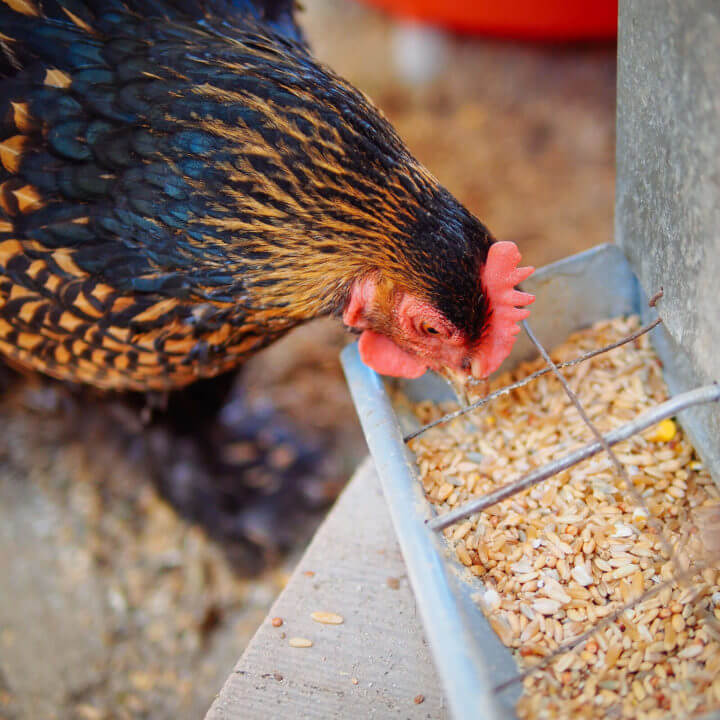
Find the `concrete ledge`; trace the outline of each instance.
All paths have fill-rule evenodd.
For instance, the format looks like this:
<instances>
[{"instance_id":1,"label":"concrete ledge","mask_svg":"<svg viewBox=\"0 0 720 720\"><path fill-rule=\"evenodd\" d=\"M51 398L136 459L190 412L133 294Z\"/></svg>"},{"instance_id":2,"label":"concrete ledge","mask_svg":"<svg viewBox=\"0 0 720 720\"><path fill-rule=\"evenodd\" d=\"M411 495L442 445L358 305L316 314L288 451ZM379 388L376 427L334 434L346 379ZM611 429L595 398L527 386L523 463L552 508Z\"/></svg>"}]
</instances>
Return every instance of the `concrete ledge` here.
<instances>
[{"instance_id":1,"label":"concrete ledge","mask_svg":"<svg viewBox=\"0 0 720 720\"><path fill-rule=\"evenodd\" d=\"M405 572L404 565L374 468L369 460L360 467L313 540L291 578L234 669L206 716L206 720L267 720L275 718L340 718L361 717L445 719L448 715ZM314 622L309 615L315 611L330 611L344 617L342 625L325 625ZM294 637L309 638L314 644L309 648L293 648L287 642ZM282 627L272 627L272 617L282 617Z\"/></svg>"}]
</instances>

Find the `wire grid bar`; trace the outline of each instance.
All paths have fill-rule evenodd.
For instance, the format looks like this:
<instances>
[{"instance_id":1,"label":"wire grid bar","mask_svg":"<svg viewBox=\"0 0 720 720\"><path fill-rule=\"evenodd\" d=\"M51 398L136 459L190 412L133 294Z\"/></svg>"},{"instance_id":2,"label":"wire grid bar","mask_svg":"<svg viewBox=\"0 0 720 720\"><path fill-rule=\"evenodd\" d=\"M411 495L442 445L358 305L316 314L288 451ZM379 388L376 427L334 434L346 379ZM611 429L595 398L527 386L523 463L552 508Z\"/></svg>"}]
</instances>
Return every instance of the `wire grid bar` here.
<instances>
[{"instance_id":1,"label":"wire grid bar","mask_svg":"<svg viewBox=\"0 0 720 720\"><path fill-rule=\"evenodd\" d=\"M680 565L670 543L663 534L661 524L650 512L646 503L632 482L625 468L600 432L588 416L577 395L570 387L567 381L552 359L547 351L531 329L527 322L523 320L522 325L527 335L538 350L561 384L566 394L586 425L590 430L597 441L601 443L616 471L623 481L635 504L644 510L648 519L648 523L654 528L668 557L672 562L677 572L681 572L685 569Z\"/></svg>"},{"instance_id":2,"label":"wire grid bar","mask_svg":"<svg viewBox=\"0 0 720 720\"><path fill-rule=\"evenodd\" d=\"M647 516L676 571L674 577L655 586L615 610L586 631L560 645L552 652L533 665L492 689L498 693L519 682L549 664L560 655L571 651L593 635L617 620L628 610L659 593L665 588L689 578L709 565L700 563L691 568L683 566L663 532L661 524L649 511L645 502L611 447L666 418L670 417L687 408L704 403L720 401L720 385L716 383L680 394L644 413L630 422L603 436L589 418L582 404L561 373L560 368L576 364L626 343L653 329L661 322L659 318L635 333L609 346L593 351L566 363L556 364L526 322L522 322L524 330L547 364L547 367L510 386L505 387L452 415L456 417L471 411L500 395L550 372L555 374L571 402L595 437L595 441L508 484L428 522L429 529L439 531L551 477L591 456L603 451L607 453L635 503L646 511ZM434 423L425 426L411 436L414 437L436 425L453 418L445 416ZM654 306L655 296L650 304Z\"/></svg>"},{"instance_id":3,"label":"wire grid bar","mask_svg":"<svg viewBox=\"0 0 720 720\"><path fill-rule=\"evenodd\" d=\"M588 630L561 644L554 650L539 661L524 669L513 677L497 685L493 689L494 693L499 693L516 684L549 664L558 657L573 650L601 630L615 622L627 611L631 609L636 605L650 599L675 584L689 579L710 565L702 564L691 569L686 569L681 573L650 588L637 597L621 606L605 617L599 620Z\"/></svg>"},{"instance_id":4,"label":"wire grid bar","mask_svg":"<svg viewBox=\"0 0 720 720\"><path fill-rule=\"evenodd\" d=\"M456 418L472 412L493 400L516 389L523 387L536 379L554 371L550 366L529 375L521 380L499 389L468 405L445 415L425 425L404 437L406 443L433 428L451 421ZM585 361L633 341L652 330L662 322L662 318L658 318L652 322L640 328L633 333L616 342L589 352L571 360L556 364L558 368L570 367Z\"/></svg>"},{"instance_id":5,"label":"wire grid bar","mask_svg":"<svg viewBox=\"0 0 720 720\"><path fill-rule=\"evenodd\" d=\"M646 511L651 523L655 522L655 529L666 553L679 573L683 568L677 564L672 548L621 464L612 450L611 446L625 440L664 419L692 406L720 400L720 385L715 384L699 388L676 396L640 416L633 421L603 436L590 420L576 395L568 385L560 369L578 364L635 340L658 326L662 321L660 317L618 341L584 354L572 360L555 364L525 320L521 323L528 337L548 365L519 381L499 389L467 406L447 414L403 437L406 443L433 428L478 409L492 400L551 372L557 376L570 400L595 437L595 441L518 479L486 495L467 502L461 506L441 516L437 516L427 523L431 529L438 531L504 500L604 450L608 455L636 504ZM659 292L651 298L649 305L653 308L663 292Z\"/></svg>"},{"instance_id":6,"label":"wire grid bar","mask_svg":"<svg viewBox=\"0 0 720 720\"><path fill-rule=\"evenodd\" d=\"M459 521L484 510L590 457L603 451L603 446L600 442L594 441L559 459L551 462L494 491L483 496L467 502L458 508L442 515L437 516L427 523L432 530L442 530ZM720 385L714 384L680 394L640 415L634 420L611 431L604 436L605 441L612 446L650 427L658 422L692 406L709 402L720 401Z\"/></svg>"}]
</instances>

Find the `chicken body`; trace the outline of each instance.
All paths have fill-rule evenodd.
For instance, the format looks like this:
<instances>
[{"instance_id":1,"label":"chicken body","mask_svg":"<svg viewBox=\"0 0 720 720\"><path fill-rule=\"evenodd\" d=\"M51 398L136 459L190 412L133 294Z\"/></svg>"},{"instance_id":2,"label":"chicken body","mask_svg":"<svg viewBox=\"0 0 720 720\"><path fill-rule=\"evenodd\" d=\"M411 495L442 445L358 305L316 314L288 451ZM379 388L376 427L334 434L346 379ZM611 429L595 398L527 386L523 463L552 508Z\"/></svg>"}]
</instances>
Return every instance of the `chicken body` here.
<instances>
[{"instance_id":1,"label":"chicken body","mask_svg":"<svg viewBox=\"0 0 720 720\"><path fill-rule=\"evenodd\" d=\"M411 375L430 367L482 374L496 362L480 362L477 357L504 357L529 297L511 290L527 274L516 268L518 257L496 262L498 273L486 273L492 240L488 232L412 157L394 131L367 98L313 59L284 0L109 2L62 0L6 0L0 3L0 352L9 362L63 379L121 390L169 390L229 370L297 325L320 315L336 314L364 334L364 355L383 372Z\"/></svg>"}]
</instances>

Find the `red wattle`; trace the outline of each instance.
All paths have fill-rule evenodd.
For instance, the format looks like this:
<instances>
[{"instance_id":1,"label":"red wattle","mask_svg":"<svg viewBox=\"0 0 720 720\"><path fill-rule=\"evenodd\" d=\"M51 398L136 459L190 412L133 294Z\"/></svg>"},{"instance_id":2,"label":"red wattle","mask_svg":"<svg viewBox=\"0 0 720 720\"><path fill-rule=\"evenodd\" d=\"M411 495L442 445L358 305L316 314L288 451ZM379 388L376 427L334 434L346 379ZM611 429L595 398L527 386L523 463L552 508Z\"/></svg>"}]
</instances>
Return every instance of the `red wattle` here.
<instances>
[{"instance_id":1,"label":"red wattle","mask_svg":"<svg viewBox=\"0 0 720 720\"><path fill-rule=\"evenodd\" d=\"M426 371L427 366L414 356L398 347L394 342L385 336L370 330L366 330L360 335L359 346L360 356L364 363L380 374L395 377L401 377L411 379L419 377Z\"/></svg>"}]
</instances>

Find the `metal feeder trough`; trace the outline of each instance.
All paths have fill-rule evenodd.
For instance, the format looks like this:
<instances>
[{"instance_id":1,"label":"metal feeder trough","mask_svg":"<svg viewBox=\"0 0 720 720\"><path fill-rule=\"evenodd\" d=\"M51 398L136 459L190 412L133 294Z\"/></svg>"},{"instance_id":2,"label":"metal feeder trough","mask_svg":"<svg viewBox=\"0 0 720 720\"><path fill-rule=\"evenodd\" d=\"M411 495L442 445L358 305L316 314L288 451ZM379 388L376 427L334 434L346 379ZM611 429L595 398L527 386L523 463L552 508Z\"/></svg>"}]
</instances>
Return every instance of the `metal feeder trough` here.
<instances>
[{"instance_id":1,"label":"metal feeder trough","mask_svg":"<svg viewBox=\"0 0 720 720\"><path fill-rule=\"evenodd\" d=\"M515 718L514 707L522 688L516 683L497 693L494 689L519 673L510 650L503 646L472 596L482 590L482 583L457 561L444 539L426 524L436 516L432 505L425 499L413 457L402 438L410 429L408 418L395 409L381 377L362 363L355 343L342 352L342 362L362 426L380 478L424 626L453 717L457 720ZM542 268L523 284L525 289L537 295L531 318L533 330L547 348L558 344L571 333L602 319L638 313L646 322L657 314L649 306L639 283L619 246L606 244ZM686 364L662 324L651 333L651 340L664 366L664 376L672 395L694 388L693 379L687 377ZM716 480L720 475L717 459L717 441L708 434L702 411L696 409L680 412L680 422ZM417 380L401 382L402 389L412 400L452 398L446 382L429 373ZM503 368L508 369L538 354L528 337L522 334Z\"/></svg>"}]
</instances>

